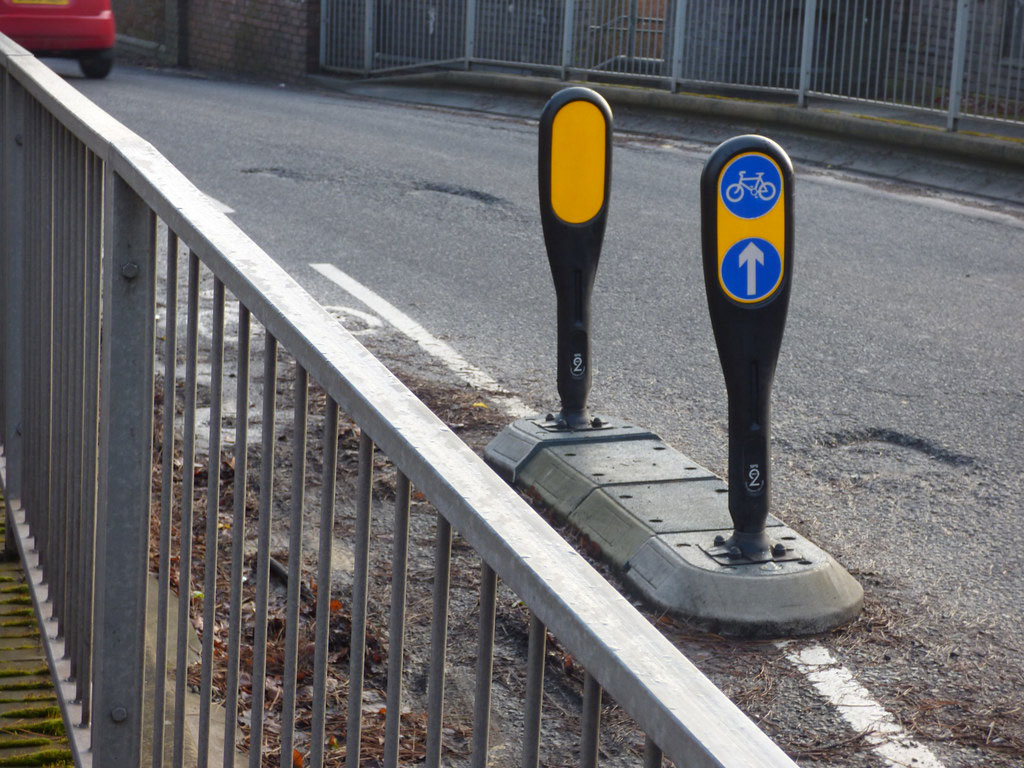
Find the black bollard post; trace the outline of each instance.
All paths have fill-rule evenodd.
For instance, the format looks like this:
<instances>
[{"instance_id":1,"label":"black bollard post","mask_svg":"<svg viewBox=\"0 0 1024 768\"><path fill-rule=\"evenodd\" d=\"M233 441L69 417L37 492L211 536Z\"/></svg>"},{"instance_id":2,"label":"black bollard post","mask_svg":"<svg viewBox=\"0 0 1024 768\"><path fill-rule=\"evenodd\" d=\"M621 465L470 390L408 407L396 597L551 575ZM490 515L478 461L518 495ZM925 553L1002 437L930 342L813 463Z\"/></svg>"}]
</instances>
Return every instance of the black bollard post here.
<instances>
[{"instance_id":1,"label":"black bollard post","mask_svg":"<svg viewBox=\"0 0 1024 768\"><path fill-rule=\"evenodd\" d=\"M572 87L559 91L547 103L540 118L539 137L539 191L542 226L557 297L557 387L561 402L557 425L571 430L586 429L593 425L586 405L592 379L590 328L590 301L606 223L611 177L612 114L605 100L590 88Z\"/></svg>"},{"instance_id":2,"label":"black bollard post","mask_svg":"<svg viewBox=\"0 0 1024 768\"><path fill-rule=\"evenodd\" d=\"M747 135L736 137L721 144L706 161L701 180L702 243L705 284L712 324L728 392L729 461L728 465L729 509L735 531L730 539L721 543L734 555L756 561L766 561L785 554L784 545L771 543L764 528L770 509L770 392L785 323L793 271L793 234L792 219L793 177L791 161L782 148L768 138Z\"/></svg>"}]
</instances>

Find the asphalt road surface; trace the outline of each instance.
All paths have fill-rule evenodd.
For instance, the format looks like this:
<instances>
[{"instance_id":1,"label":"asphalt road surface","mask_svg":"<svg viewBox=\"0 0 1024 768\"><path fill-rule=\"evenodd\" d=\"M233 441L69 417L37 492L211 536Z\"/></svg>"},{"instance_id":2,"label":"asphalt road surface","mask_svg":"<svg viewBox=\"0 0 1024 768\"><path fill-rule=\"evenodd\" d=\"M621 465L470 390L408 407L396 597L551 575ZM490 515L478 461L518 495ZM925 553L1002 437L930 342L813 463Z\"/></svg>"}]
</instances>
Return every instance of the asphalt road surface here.
<instances>
[{"instance_id":1,"label":"asphalt road surface","mask_svg":"<svg viewBox=\"0 0 1024 768\"><path fill-rule=\"evenodd\" d=\"M1024 184L1020 170L988 168L789 132L772 132L795 160L796 255L790 311L773 393L775 512L842 562L865 586L868 617L851 632L819 638L945 767L1024 765L1024 607L1024 439ZM537 99L475 95L447 107L409 105L376 97L417 98L406 89L367 88L350 95L214 80L119 66L107 81L81 81L70 66L64 71L75 86L151 142L208 194L234 210L233 219L324 303L370 311L311 269L310 263L331 263L399 308L538 411L557 409L554 381L554 298L538 220L536 187ZM707 312L699 246L698 178L714 144L752 126L715 124L683 116L618 113L617 118L611 208L594 297L594 410L643 425L720 475L726 468L725 391ZM890 765L868 749L829 756L830 766ZM428 367L426 359L410 358L404 365ZM807 718L820 710L794 703ZM821 709L821 729L834 721Z\"/></svg>"}]
</instances>

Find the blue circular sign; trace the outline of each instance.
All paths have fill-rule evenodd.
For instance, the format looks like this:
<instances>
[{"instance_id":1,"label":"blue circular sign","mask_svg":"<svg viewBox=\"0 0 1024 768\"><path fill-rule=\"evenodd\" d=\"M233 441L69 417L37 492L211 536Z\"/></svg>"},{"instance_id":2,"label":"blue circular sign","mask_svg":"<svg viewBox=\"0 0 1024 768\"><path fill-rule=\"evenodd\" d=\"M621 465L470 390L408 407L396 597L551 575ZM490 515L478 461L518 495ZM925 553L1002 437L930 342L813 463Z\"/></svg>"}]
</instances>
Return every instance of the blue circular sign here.
<instances>
[{"instance_id":1,"label":"blue circular sign","mask_svg":"<svg viewBox=\"0 0 1024 768\"><path fill-rule=\"evenodd\" d=\"M719 193L724 204L729 211L740 218L749 219L759 218L769 212L779 200L782 187L781 173L773 162L765 155L752 153L738 156L728 164L721 174Z\"/></svg>"},{"instance_id":2,"label":"blue circular sign","mask_svg":"<svg viewBox=\"0 0 1024 768\"><path fill-rule=\"evenodd\" d=\"M757 302L767 298L774 292L781 282L783 271L782 259L776 247L766 240L754 237L741 239L727 250L720 264L719 273L721 284L725 292L732 298L740 302L749 303Z\"/></svg>"}]
</instances>

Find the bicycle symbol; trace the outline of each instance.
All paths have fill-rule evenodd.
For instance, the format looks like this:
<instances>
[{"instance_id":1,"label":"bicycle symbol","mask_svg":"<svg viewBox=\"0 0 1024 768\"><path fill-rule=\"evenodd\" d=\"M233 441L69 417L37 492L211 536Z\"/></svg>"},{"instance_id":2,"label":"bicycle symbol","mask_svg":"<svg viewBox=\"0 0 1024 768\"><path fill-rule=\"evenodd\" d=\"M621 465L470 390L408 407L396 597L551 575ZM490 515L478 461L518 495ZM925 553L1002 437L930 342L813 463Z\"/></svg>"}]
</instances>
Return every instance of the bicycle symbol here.
<instances>
[{"instance_id":1,"label":"bicycle symbol","mask_svg":"<svg viewBox=\"0 0 1024 768\"><path fill-rule=\"evenodd\" d=\"M773 199L778 191L774 183L764 180L764 171L760 171L750 176L740 169L738 180L734 183L726 187L725 196L729 202L734 203L741 201L748 192L755 198L766 202Z\"/></svg>"}]
</instances>

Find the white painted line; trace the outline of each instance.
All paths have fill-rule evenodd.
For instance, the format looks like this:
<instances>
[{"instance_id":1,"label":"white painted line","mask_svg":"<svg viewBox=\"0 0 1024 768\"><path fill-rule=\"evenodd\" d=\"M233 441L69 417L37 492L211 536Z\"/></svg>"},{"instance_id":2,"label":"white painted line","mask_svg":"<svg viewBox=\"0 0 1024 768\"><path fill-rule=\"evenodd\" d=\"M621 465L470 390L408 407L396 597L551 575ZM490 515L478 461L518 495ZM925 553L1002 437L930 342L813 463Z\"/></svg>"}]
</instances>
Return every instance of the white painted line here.
<instances>
[{"instance_id":1,"label":"white painted line","mask_svg":"<svg viewBox=\"0 0 1024 768\"><path fill-rule=\"evenodd\" d=\"M324 309L334 316L353 335L362 335L374 333L384 325L384 321L377 315L347 306L324 306ZM346 323L346 318L352 318L366 326L363 328L350 328L351 323Z\"/></svg>"},{"instance_id":2,"label":"white painted line","mask_svg":"<svg viewBox=\"0 0 1024 768\"><path fill-rule=\"evenodd\" d=\"M825 647L819 644L812 644L786 656L811 682L819 693L831 704L856 732L865 734L865 739L882 759L886 768L945 768L929 749L910 738L889 712L871 697L869 692L855 680L851 672L839 663ZM788 643L781 643L782 648L788 647Z\"/></svg>"},{"instance_id":3,"label":"white painted line","mask_svg":"<svg viewBox=\"0 0 1024 768\"><path fill-rule=\"evenodd\" d=\"M373 291L333 265L324 263L312 263L311 267L361 302L403 334L412 340L427 353L441 361L461 380L473 387L491 392L504 411L514 418L524 418L536 414L536 409L530 408L516 396L507 393L493 377L469 363L451 346L429 333L424 327Z\"/></svg>"},{"instance_id":4,"label":"white painted line","mask_svg":"<svg viewBox=\"0 0 1024 768\"><path fill-rule=\"evenodd\" d=\"M812 172L805 174L805 178L812 183L818 183L839 188L853 190L859 193L881 198L896 199L906 202L930 207L943 211L996 223L1017 228L1024 228L1024 219L1009 213L987 207L982 203L973 205L958 201L951 193L940 193L933 196L907 193L894 189L880 188L872 184L877 180L845 177Z\"/></svg>"}]
</instances>

